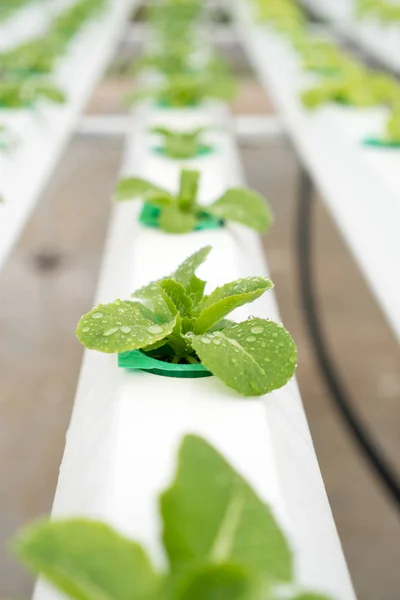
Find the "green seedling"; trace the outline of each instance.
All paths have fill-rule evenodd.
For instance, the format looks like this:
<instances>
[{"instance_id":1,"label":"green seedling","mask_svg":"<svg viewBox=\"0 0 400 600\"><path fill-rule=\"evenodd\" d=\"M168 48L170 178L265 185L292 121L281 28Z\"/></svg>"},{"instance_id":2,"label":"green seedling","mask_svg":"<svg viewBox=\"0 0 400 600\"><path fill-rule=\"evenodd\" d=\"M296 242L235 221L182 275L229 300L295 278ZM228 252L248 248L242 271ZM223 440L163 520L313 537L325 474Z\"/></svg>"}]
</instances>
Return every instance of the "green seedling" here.
<instances>
[{"instance_id":1,"label":"green seedling","mask_svg":"<svg viewBox=\"0 0 400 600\"><path fill-rule=\"evenodd\" d=\"M235 96L237 89L236 83L233 77L229 74L207 69L203 71L175 74L170 77L163 83L140 89L136 92L131 93L127 95L126 100L127 104L130 105L147 98L154 98L159 105L172 108L191 107L197 106L203 101L207 99L216 99L228 101L232 100Z\"/></svg>"},{"instance_id":2,"label":"green seedling","mask_svg":"<svg viewBox=\"0 0 400 600\"><path fill-rule=\"evenodd\" d=\"M241 279L221 286L208 295L204 294L206 283L195 275L196 270L205 260L211 249L208 245L184 261L172 275L147 285L132 295L140 301L127 301L117 300L112 303L98 306L82 317L77 327L77 337L86 348L106 353L121 353L138 350L155 359L178 364L203 364L209 371L243 396L259 396L284 386L294 375L297 359L297 350L294 341L281 324L259 318L251 317L240 324L226 319L234 309L254 301L274 286L266 277L253 277Z\"/></svg>"},{"instance_id":3,"label":"green seedling","mask_svg":"<svg viewBox=\"0 0 400 600\"><path fill-rule=\"evenodd\" d=\"M295 580L292 550L270 508L257 494L246 480L204 438L186 434L180 446L175 477L171 486L158 498L162 525L161 543L167 560L165 568L161 571L155 566L142 545L123 536L104 523L82 518L49 521L41 520L25 528L14 541L13 548L16 555L33 573L40 575L57 590L72 600L199 600L279 600L329 600L326 596L304 590L300 592Z\"/></svg>"},{"instance_id":4,"label":"green seedling","mask_svg":"<svg viewBox=\"0 0 400 600\"><path fill-rule=\"evenodd\" d=\"M161 136L163 140L163 144L162 151L167 157L178 160L190 159L195 157L200 153L210 151L212 147L205 145L202 141L203 133L210 128L204 127L200 127L196 129L188 131L179 131L173 130L163 127L154 127L149 131L152 133Z\"/></svg>"},{"instance_id":5,"label":"green seedling","mask_svg":"<svg viewBox=\"0 0 400 600\"><path fill-rule=\"evenodd\" d=\"M316 86L302 93L301 98L304 106L310 109L315 108L330 102L335 102L349 105L355 107L364 108L387 104L391 104L395 98L399 96L399 86L395 79L385 75L363 68L355 63L349 62L346 67L338 75L327 80L326 79Z\"/></svg>"},{"instance_id":6,"label":"green seedling","mask_svg":"<svg viewBox=\"0 0 400 600\"><path fill-rule=\"evenodd\" d=\"M63 104L66 100L66 96L62 90L56 86L47 82L43 82L37 78L25 80L8 80L0 81L0 111L2 108L9 109L20 109L34 106L36 104L43 101L59 104Z\"/></svg>"},{"instance_id":7,"label":"green seedling","mask_svg":"<svg viewBox=\"0 0 400 600\"><path fill-rule=\"evenodd\" d=\"M140 178L124 178L120 180L116 190L115 199L120 202L125 201L139 199L156 207L160 210L159 225L162 230L168 233L185 233L193 231L204 213L220 219L237 222L261 232L266 232L272 222L272 215L266 200L256 192L245 188L233 188L228 190L212 204L207 206L200 206L197 201L199 178L200 172L182 169L179 190L177 195L172 195L168 191Z\"/></svg>"}]
</instances>

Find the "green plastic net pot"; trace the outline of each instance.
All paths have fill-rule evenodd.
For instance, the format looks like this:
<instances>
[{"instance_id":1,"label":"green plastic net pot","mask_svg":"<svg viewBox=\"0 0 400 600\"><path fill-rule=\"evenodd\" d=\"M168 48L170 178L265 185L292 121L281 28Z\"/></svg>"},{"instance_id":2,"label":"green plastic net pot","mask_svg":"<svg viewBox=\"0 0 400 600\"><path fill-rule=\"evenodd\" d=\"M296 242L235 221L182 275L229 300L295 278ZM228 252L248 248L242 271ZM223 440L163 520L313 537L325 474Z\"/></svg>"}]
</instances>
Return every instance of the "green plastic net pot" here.
<instances>
[{"instance_id":1,"label":"green plastic net pot","mask_svg":"<svg viewBox=\"0 0 400 600\"><path fill-rule=\"evenodd\" d=\"M149 203L145 203L139 218L140 222L147 227L155 228L159 228L159 221L160 209L154 206ZM217 229L222 227L224 223L222 220L206 213L201 213L200 218L194 230L197 231L212 229Z\"/></svg>"},{"instance_id":2,"label":"green plastic net pot","mask_svg":"<svg viewBox=\"0 0 400 600\"><path fill-rule=\"evenodd\" d=\"M202 378L212 376L212 373L205 368L202 364L177 364L169 363L155 359L146 355L141 350L135 350L118 354L118 366L125 369L145 371L160 376L176 378Z\"/></svg>"},{"instance_id":3,"label":"green plastic net pot","mask_svg":"<svg viewBox=\"0 0 400 600\"><path fill-rule=\"evenodd\" d=\"M363 145L367 147L371 147L387 149L400 149L400 141L392 141L379 138L369 137L371 138L367 138L363 141Z\"/></svg>"},{"instance_id":4,"label":"green plastic net pot","mask_svg":"<svg viewBox=\"0 0 400 600\"><path fill-rule=\"evenodd\" d=\"M152 147L153 152L163 156L172 160L185 160L188 158L192 158L206 156L211 154L215 152L215 148L213 146L201 144L197 147L197 151L193 155L189 157L179 158L173 157L166 154L165 147L160 146L156 146Z\"/></svg>"},{"instance_id":5,"label":"green plastic net pot","mask_svg":"<svg viewBox=\"0 0 400 600\"><path fill-rule=\"evenodd\" d=\"M166 109L173 109L177 110L188 109L198 109L200 106L200 102L196 102L196 101L185 104L180 105L174 104L167 100L162 99L158 99L156 102L156 106L157 108Z\"/></svg>"}]
</instances>

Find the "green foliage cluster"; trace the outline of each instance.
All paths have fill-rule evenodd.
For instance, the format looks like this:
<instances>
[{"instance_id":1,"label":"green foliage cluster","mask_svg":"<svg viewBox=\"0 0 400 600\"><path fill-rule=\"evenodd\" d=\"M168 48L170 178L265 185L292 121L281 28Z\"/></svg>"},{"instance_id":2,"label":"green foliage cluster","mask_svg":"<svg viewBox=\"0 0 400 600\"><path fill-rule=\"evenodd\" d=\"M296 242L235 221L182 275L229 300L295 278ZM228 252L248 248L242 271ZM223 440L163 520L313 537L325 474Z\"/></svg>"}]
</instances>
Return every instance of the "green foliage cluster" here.
<instances>
[{"instance_id":1,"label":"green foliage cluster","mask_svg":"<svg viewBox=\"0 0 400 600\"><path fill-rule=\"evenodd\" d=\"M200 172L182 168L178 195L173 195L164 189L140 178L127 177L120 180L116 190L115 197L116 201L123 201L139 199L156 207L160 210L159 225L162 230L168 233L185 233L193 231L204 213L220 219L237 222L261 232L265 232L272 223L272 214L265 199L256 192L246 188L233 188L229 189L213 203L207 206L200 206L197 201Z\"/></svg>"},{"instance_id":2,"label":"green foliage cluster","mask_svg":"<svg viewBox=\"0 0 400 600\"><path fill-rule=\"evenodd\" d=\"M185 260L172 275L151 283L133 294L139 301L116 301L112 303L98 306L82 317L77 327L77 337L84 347L106 353L121 353L140 349L147 355L161 361L185 364L201 363L212 373L243 396L256 396L268 393L285 385L294 374L297 360L297 348L289 333L278 323L253 317L239 324L227 319L228 315L237 308L254 301L273 287L272 281L263 277L251 277L228 283L205 295L205 282L196 276L196 270L205 260L212 248L204 247Z\"/></svg>"},{"instance_id":3,"label":"green foliage cluster","mask_svg":"<svg viewBox=\"0 0 400 600\"><path fill-rule=\"evenodd\" d=\"M202 100L209 98L228 101L234 98L237 90L235 81L225 61L212 55L208 50L205 56L203 48L200 61L198 56L199 44L198 27L203 11L203 3L186 0L164 0L153 7L150 11L150 28L153 33L154 43L150 52L145 54L136 64L135 69L155 69L162 77L160 83L148 86L140 87L138 91L127 95L126 102L130 105L145 98L153 98L161 105L168 107L182 107L198 105Z\"/></svg>"},{"instance_id":4,"label":"green foliage cluster","mask_svg":"<svg viewBox=\"0 0 400 600\"><path fill-rule=\"evenodd\" d=\"M329 102L336 102L360 108L367 107L372 107L380 105L392 105L400 95L400 86L395 78L377 71L365 68L355 63L349 63L347 67L343 69L335 76L329 78L325 78L318 84L312 88L303 92L301 97L304 106L310 109L313 109Z\"/></svg>"},{"instance_id":5,"label":"green foliage cluster","mask_svg":"<svg viewBox=\"0 0 400 600\"><path fill-rule=\"evenodd\" d=\"M167 561L166 567L161 571L154 566L145 549L139 543L126 538L106 524L81 518L56 521L40 521L26 528L14 541L14 552L33 572L41 576L71 600L280 600L284 587L286 600L329 600L326 596L301 589L296 585L292 552L284 534L270 509L243 478L207 441L194 435L186 435L179 450L177 470L173 484L158 498L162 524L162 542Z\"/></svg>"},{"instance_id":6,"label":"green foliage cluster","mask_svg":"<svg viewBox=\"0 0 400 600\"><path fill-rule=\"evenodd\" d=\"M80 0L65 10L54 19L45 35L28 41L21 44L17 47L0 54L0 107L7 108L23 108L45 98L49 102L63 103L66 99L62 91L47 78L53 71L57 60L65 53L70 42L88 20L96 16L105 7L107 0Z\"/></svg>"},{"instance_id":7,"label":"green foliage cluster","mask_svg":"<svg viewBox=\"0 0 400 600\"><path fill-rule=\"evenodd\" d=\"M213 61L199 69L176 72L165 77L162 82L145 86L125 97L128 105L147 98L154 98L158 104L165 107L180 108L198 106L204 99L217 99L229 101L235 97L237 90L236 81L228 70L219 61L217 69Z\"/></svg>"},{"instance_id":8,"label":"green foliage cluster","mask_svg":"<svg viewBox=\"0 0 400 600\"><path fill-rule=\"evenodd\" d=\"M172 159L181 160L193 158L203 149L212 149L201 141L204 133L209 128L205 127L200 127L193 130L188 130L182 131L172 130L166 127L154 127L150 129L150 133L156 134L162 137L163 141L163 145L162 148L165 155Z\"/></svg>"},{"instance_id":9,"label":"green foliage cluster","mask_svg":"<svg viewBox=\"0 0 400 600\"><path fill-rule=\"evenodd\" d=\"M382 24L400 23L400 5L392 1L382 0L358 0L356 12L357 17L361 19L368 17L372 17L379 21Z\"/></svg>"},{"instance_id":10,"label":"green foliage cluster","mask_svg":"<svg viewBox=\"0 0 400 600\"><path fill-rule=\"evenodd\" d=\"M34 2L39 2L39 0L1 0L0 7L0 21L7 19L11 16L17 11ZM40 0L43 2L46 0Z\"/></svg>"}]
</instances>

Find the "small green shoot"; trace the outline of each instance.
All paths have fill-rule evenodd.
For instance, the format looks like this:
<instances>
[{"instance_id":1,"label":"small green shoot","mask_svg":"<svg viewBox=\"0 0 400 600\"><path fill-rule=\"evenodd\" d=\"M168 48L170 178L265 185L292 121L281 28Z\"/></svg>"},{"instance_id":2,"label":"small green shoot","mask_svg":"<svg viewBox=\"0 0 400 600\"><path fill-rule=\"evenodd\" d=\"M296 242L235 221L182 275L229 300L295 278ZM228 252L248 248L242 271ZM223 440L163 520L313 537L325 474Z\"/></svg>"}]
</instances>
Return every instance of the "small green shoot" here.
<instances>
[{"instance_id":1,"label":"small green shoot","mask_svg":"<svg viewBox=\"0 0 400 600\"><path fill-rule=\"evenodd\" d=\"M330 600L325 595L300 590L295 580L292 552L284 534L270 509L245 480L206 440L194 435L186 435L179 449L177 470L173 483L161 496L159 501L162 524L162 541L168 565L161 572L153 565L145 549L138 543L124 537L109 526L100 522L82 518L50 521L42 520L26 527L13 542L14 553L32 572L42 577L57 590L72 600L157 600L161 598L172 600L277 600L282 597L279 592L284 587L286 600Z\"/></svg>"},{"instance_id":2,"label":"small green shoot","mask_svg":"<svg viewBox=\"0 0 400 600\"><path fill-rule=\"evenodd\" d=\"M132 294L141 302L116 300L112 303L98 306L82 317L77 328L77 338L87 348L107 353L121 353L134 350L141 350L147 355L159 360L185 364L201 363L227 385L244 396L256 396L268 393L285 385L294 374L297 360L297 348L290 335L279 323L254 317L238 324L227 319L228 315L237 308L254 301L273 287L272 281L263 277L252 277L238 280L221 286L208 295L204 295L205 283L194 274L212 248L204 247L184 261L172 275L148 285Z\"/></svg>"},{"instance_id":3,"label":"small green shoot","mask_svg":"<svg viewBox=\"0 0 400 600\"><path fill-rule=\"evenodd\" d=\"M194 130L184 131L172 130L165 127L154 127L150 129L151 133L156 134L162 137L163 141L162 152L168 157L177 160L183 160L193 158L203 151L211 151L212 148L202 142L202 137L204 133L209 128L205 127L200 127Z\"/></svg>"},{"instance_id":4,"label":"small green shoot","mask_svg":"<svg viewBox=\"0 0 400 600\"><path fill-rule=\"evenodd\" d=\"M168 233L186 233L194 230L200 221L203 214L207 214L223 220L238 222L260 232L266 232L272 223L272 214L266 200L255 191L244 188L233 188L229 189L213 203L207 206L200 206L197 201L198 186L200 173L192 170L182 169L178 194L173 196L168 191L140 178L124 178L119 181L115 194L115 198L118 202L139 199L156 207L160 210L159 225L162 230Z\"/></svg>"},{"instance_id":5,"label":"small green shoot","mask_svg":"<svg viewBox=\"0 0 400 600\"><path fill-rule=\"evenodd\" d=\"M0 111L2 108L9 109L18 109L30 107L44 101L58 104L62 104L66 102L66 97L63 91L55 85L37 78L22 80L17 79L0 81Z\"/></svg>"},{"instance_id":6,"label":"small green shoot","mask_svg":"<svg viewBox=\"0 0 400 600\"><path fill-rule=\"evenodd\" d=\"M210 99L215 99L227 101L233 100L236 94L237 88L235 79L229 74L211 70L174 74L168 78L165 82L140 89L126 96L126 103L130 105L148 98L152 98L160 105L166 108L172 108L195 107L205 100Z\"/></svg>"}]
</instances>

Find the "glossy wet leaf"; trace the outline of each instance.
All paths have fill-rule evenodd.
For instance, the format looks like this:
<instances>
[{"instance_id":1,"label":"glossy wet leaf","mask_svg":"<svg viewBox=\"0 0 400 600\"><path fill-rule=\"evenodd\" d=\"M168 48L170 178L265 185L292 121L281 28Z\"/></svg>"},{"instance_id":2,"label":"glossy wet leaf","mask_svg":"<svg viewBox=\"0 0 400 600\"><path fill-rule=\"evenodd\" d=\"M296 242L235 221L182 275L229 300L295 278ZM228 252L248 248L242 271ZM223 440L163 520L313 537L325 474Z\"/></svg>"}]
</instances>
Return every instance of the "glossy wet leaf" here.
<instances>
[{"instance_id":1,"label":"glossy wet leaf","mask_svg":"<svg viewBox=\"0 0 400 600\"><path fill-rule=\"evenodd\" d=\"M145 199L151 197L153 204L156 197L161 198L161 203L166 204L172 202L172 198L167 191L141 178L127 177L122 179L118 182L115 194L115 199L118 201L124 201L136 199Z\"/></svg>"},{"instance_id":2,"label":"glossy wet leaf","mask_svg":"<svg viewBox=\"0 0 400 600\"><path fill-rule=\"evenodd\" d=\"M162 208L159 218L159 224L161 229L167 233L176 234L188 233L194 230L196 225L196 216L190 212L184 212L177 207L172 205L170 206L166 206Z\"/></svg>"},{"instance_id":3,"label":"glossy wet leaf","mask_svg":"<svg viewBox=\"0 0 400 600\"><path fill-rule=\"evenodd\" d=\"M245 396L256 396L268 393L285 385L294 376L297 360L297 348L289 333L280 324L257 318L253 318L239 324L216 332L195 336L190 340L203 365L227 385Z\"/></svg>"},{"instance_id":4,"label":"glossy wet leaf","mask_svg":"<svg viewBox=\"0 0 400 600\"><path fill-rule=\"evenodd\" d=\"M138 544L123 537L103 523L81 519L73 519L64 521L40 522L29 527L16 540L14 544L15 553L33 571L40 574L57 589L71 598L78 600L156 600L159 581L144 550Z\"/></svg>"},{"instance_id":5,"label":"glossy wet leaf","mask_svg":"<svg viewBox=\"0 0 400 600\"><path fill-rule=\"evenodd\" d=\"M153 313L143 305L138 302L118 300L112 303L104 305L101 304L82 317L77 327L77 336L80 342L88 348L107 353L114 353L143 348L165 338L172 331L175 324L175 318L168 323L160 323Z\"/></svg>"},{"instance_id":6,"label":"glossy wet leaf","mask_svg":"<svg viewBox=\"0 0 400 600\"><path fill-rule=\"evenodd\" d=\"M233 188L228 191L211 205L207 207L207 211L217 217L226 220L238 222L255 230L261 232L267 231L272 224L273 218L271 210L266 200L259 194L255 191L243 188Z\"/></svg>"},{"instance_id":7,"label":"glossy wet leaf","mask_svg":"<svg viewBox=\"0 0 400 600\"><path fill-rule=\"evenodd\" d=\"M183 318L192 309L193 302L186 292L182 285L176 281L172 279L166 279L159 283L164 293L172 303L175 308L180 314Z\"/></svg>"},{"instance_id":8,"label":"glossy wet leaf","mask_svg":"<svg viewBox=\"0 0 400 600\"><path fill-rule=\"evenodd\" d=\"M271 280L261 277L252 277L238 280L224 285L215 289L211 294L204 298L202 305L202 309L195 324L194 333L200 333L207 331L238 307L254 301L267 291L273 287Z\"/></svg>"},{"instance_id":9,"label":"glossy wet leaf","mask_svg":"<svg viewBox=\"0 0 400 600\"><path fill-rule=\"evenodd\" d=\"M204 440L194 435L189 435L184 438L179 454L177 472L172 486L162 494L160 502L163 525L163 540L172 571L179 573L198 564L233 562L269 580L290 581L293 574L291 553L285 538L269 508L255 493L247 483L227 462L219 453Z\"/></svg>"},{"instance_id":10,"label":"glossy wet leaf","mask_svg":"<svg viewBox=\"0 0 400 600\"><path fill-rule=\"evenodd\" d=\"M178 267L173 276L175 280L182 284L184 288L190 285L197 269L204 262L208 256L212 248L211 246L205 246L190 256Z\"/></svg>"}]
</instances>

